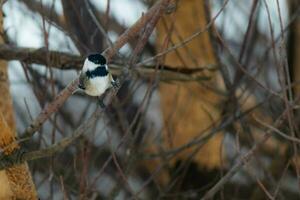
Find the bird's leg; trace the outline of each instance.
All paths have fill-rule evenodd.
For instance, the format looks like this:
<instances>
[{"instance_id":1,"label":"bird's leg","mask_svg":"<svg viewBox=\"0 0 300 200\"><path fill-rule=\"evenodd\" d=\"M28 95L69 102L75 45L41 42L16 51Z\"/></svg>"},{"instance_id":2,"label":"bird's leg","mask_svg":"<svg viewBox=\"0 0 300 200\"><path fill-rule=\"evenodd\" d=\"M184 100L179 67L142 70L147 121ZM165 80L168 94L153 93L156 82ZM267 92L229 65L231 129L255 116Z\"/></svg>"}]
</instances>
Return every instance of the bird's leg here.
<instances>
[{"instance_id":1,"label":"bird's leg","mask_svg":"<svg viewBox=\"0 0 300 200\"><path fill-rule=\"evenodd\" d=\"M121 85L120 84L119 80L118 79L115 81L111 81L111 84L114 90L117 91L119 90Z\"/></svg>"},{"instance_id":2,"label":"bird's leg","mask_svg":"<svg viewBox=\"0 0 300 200\"><path fill-rule=\"evenodd\" d=\"M104 95L102 95L98 97L98 103L101 108L104 109L106 108L106 105L104 103Z\"/></svg>"}]
</instances>

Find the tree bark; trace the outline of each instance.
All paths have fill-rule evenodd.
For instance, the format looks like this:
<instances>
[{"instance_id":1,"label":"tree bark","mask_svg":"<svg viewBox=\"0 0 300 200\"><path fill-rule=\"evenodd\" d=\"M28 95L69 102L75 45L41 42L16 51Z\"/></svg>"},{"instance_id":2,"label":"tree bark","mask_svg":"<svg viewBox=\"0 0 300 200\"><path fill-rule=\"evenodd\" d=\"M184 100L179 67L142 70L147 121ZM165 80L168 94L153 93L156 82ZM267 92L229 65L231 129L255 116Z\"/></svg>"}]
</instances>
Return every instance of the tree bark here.
<instances>
[{"instance_id":1,"label":"tree bark","mask_svg":"<svg viewBox=\"0 0 300 200\"><path fill-rule=\"evenodd\" d=\"M220 96L207 87L213 85L220 89L223 84L218 71L213 71L206 70L199 72L200 75L211 77L209 81L186 83L175 83L171 84L161 83L159 88L164 125L162 143L162 148L166 151L177 148L190 142L204 133L216 124L221 114L221 110L219 104L223 101ZM176 11L162 20L157 27L157 50L160 51L173 45L178 44L199 30L204 30L209 21L205 0L180 0L176 6ZM179 66L184 66L188 69L193 69L203 65L216 65L217 61L210 35L210 28L198 36L187 44L168 54L164 58L163 65L174 67ZM191 160L203 169L212 170L221 167L221 143L223 138L223 134L216 134L198 150L196 145L183 151L175 156L171 161L172 168L177 161L187 161L194 151L197 151ZM170 180L167 172L164 172L159 175L160 182L166 183ZM155 162L151 161L148 165L149 168L155 169L161 162ZM152 147L152 151L158 151L158 148ZM168 43L168 46L164 45Z\"/></svg>"},{"instance_id":2,"label":"tree bark","mask_svg":"<svg viewBox=\"0 0 300 200\"><path fill-rule=\"evenodd\" d=\"M295 99L300 93L300 83L299 85L300 77L300 59L299 55L300 49L300 18L298 13L298 16L295 18L290 27L289 44L288 48L289 62L290 69L291 75L293 82L297 82L294 88ZM299 10L300 2L296 0L293 0L289 1L289 8L290 18L292 18Z\"/></svg>"},{"instance_id":3,"label":"tree bark","mask_svg":"<svg viewBox=\"0 0 300 200\"><path fill-rule=\"evenodd\" d=\"M3 60L0 60L0 94L1 92L0 105L0 149L2 149L4 154L8 155L16 149L20 147L16 144L12 144L15 140L16 137L15 132L15 123L14 118L12 101L9 90L9 84L7 70L7 62ZM26 199L31 200L37 199L37 195L35 189L27 164L22 164L0 171L0 200L19 199ZM0 15L0 30L3 35L3 14L1 10ZM3 39L4 38L0 37L0 43L3 43Z\"/></svg>"}]
</instances>

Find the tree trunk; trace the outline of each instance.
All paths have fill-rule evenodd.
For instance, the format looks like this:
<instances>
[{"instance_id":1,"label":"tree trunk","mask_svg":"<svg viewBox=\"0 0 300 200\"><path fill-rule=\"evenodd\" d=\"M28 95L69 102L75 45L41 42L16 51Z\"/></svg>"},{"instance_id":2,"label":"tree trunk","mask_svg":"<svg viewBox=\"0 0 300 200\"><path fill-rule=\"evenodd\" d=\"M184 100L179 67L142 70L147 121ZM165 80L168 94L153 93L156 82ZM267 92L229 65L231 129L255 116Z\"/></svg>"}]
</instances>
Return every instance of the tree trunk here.
<instances>
[{"instance_id":1,"label":"tree trunk","mask_svg":"<svg viewBox=\"0 0 300 200\"><path fill-rule=\"evenodd\" d=\"M22 164L0 171L0 200L19 199L37 199L37 195L35 189L27 164ZM14 150L20 147L16 144L13 144L8 147L6 146L15 141L15 124L13 112L13 108L12 101L9 90L9 83L7 71L7 62L3 60L0 60L0 91L1 95L0 102L0 148L4 150L4 154L10 154ZM3 35L3 14L1 10L0 17L0 23L1 21L0 30ZM3 39L1 36L0 41L3 44Z\"/></svg>"},{"instance_id":2,"label":"tree trunk","mask_svg":"<svg viewBox=\"0 0 300 200\"><path fill-rule=\"evenodd\" d=\"M184 82L168 84L169 83L161 83L159 88L164 125L162 145L164 151L180 147L192 141L196 138L209 131L219 119L221 112L219 105L222 101L221 97L206 86L212 86L222 88L218 86L224 85L217 71L203 70L198 75L211 77L209 81L184 83ZM199 30L204 30L209 20L205 0L179 0L175 12L162 19L157 27L157 48L158 52L165 48L165 45L168 41L168 47L181 42ZM190 69L204 67L217 64L217 61L211 40L209 28L187 44L170 53L165 56L163 63L168 66L175 67L181 66ZM223 134L217 134L210 139L198 150L196 145L183 151L174 157L171 162L171 168L179 161L186 161L196 151L191 160L195 163L197 167L209 171L221 167L221 143L223 138ZM159 176L160 182L166 183L169 182L169 174L163 171ZM160 163L152 162L148 166L154 170ZM152 151L159 151L155 147Z\"/></svg>"},{"instance_id":3,"label":"tree trunk","mask_svg":"<svg viewBox=\"0 0 300 200\"><path fill-rule=\"evenodd\" d=\"M292 23L290 27L289 44L289 53L288 51L289 59L289 63L291 74L292 80L297 83L294 88L295 99L300 93L300 83L299 85L300 77L300 59L299 55L300 51L300 18L298 14L298 16ZM290 1L289 2L289 7L290 17L291 17L295 14L300 5L300 2L296 0L292 0Z\"/></svg>"}]
</instances>

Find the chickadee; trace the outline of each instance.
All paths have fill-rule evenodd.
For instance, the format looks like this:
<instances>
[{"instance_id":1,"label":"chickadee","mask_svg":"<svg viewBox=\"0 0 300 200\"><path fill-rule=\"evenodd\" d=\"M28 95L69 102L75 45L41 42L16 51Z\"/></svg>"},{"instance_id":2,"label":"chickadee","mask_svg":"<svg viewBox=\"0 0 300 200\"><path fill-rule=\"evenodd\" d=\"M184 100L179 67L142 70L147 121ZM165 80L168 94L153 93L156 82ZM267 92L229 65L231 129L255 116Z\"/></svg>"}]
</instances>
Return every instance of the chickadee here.
<instances>
[{"instance_id":1,"label":"chickadee","mask_svg":"<svg viewBox=\"0 0 300 200\"><path fill-rule=\"evenodd\" d=\"M102 55L97 53L98 54L92 54L88 56L85 60L82 70L79 77L79 83L78 87L83 90L87 94L91 96L99 96L99 97L108 89L112 87L116 88L119 85L114 81L112 76L108 69L106 58ZM99 103L102 103L102 104L99 105L103 105L103 101Z\"/></svg>"}]
</instances>

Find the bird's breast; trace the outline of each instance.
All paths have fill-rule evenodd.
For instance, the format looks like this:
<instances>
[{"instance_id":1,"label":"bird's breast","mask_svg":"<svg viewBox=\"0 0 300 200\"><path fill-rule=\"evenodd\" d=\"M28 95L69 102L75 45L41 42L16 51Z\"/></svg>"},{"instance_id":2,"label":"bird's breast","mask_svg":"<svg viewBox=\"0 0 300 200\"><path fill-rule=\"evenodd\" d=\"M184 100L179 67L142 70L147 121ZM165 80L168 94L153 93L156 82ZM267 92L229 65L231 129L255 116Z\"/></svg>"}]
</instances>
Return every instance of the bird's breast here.
<instances>
[{"instance_id":1,"label":"bird's breast","mask_svg":"<svg viewBox=\"0 0 300 200\"><path fill-rule=\"evenodd\" d=\"M85 90L86 94L90 95L91 96L98 96L102 95L105 91L107 89L110 87L110 82L108 76L104 77L96 77L89 80L89 84L87 84L87 86Z\"/></svg>"}]
</instances>

